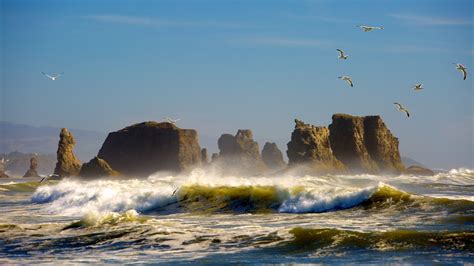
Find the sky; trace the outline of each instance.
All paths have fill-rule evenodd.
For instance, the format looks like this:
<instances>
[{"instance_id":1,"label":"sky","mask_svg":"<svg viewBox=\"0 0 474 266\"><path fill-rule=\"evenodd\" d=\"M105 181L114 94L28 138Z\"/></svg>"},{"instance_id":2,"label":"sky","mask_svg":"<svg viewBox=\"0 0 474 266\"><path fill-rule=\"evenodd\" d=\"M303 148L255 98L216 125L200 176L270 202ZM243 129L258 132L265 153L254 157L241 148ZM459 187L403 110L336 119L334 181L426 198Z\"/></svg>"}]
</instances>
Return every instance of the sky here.
<instances>
[{"instance_id":1,"label":"sky","mask_svg":"<svg viewBox=\"0 0 474 266\"><path fill-rule=\"evenodd\" d=\"M473 152L474 125L472 75L465 81L452 63L463 63L471 72L473 68L473 2L468 0L445 0L413 1L391 0L331 1L327 0L289 1L211 0L115 1L52 1L0 0L1 62L0 120L32 125L77 128L105 132L115 131L133 123L152 120L159 121L165 117L180 118L179 127L197 129L201 137L217 139L222 133L234 133L239 129L251 129L262 148L265 141L274 141L285 152L296 118L318 126L329 126L333 113L346 113L356 115L381 115L393 134L399 138L401 154L435 168L474 167ZM400 102L411 111L410 119L395 109L393 102ZM357 25L384 26L383 30L364 33ZM56 81L50 81L42 73L66 73ZM350 75L354 83L353 89L336 77ZM337 48L344 49L349 56L348 60L338 60ZM417 83L423 83L425 89L419 93L411 89Z\"/></svg>"}]
</instances>

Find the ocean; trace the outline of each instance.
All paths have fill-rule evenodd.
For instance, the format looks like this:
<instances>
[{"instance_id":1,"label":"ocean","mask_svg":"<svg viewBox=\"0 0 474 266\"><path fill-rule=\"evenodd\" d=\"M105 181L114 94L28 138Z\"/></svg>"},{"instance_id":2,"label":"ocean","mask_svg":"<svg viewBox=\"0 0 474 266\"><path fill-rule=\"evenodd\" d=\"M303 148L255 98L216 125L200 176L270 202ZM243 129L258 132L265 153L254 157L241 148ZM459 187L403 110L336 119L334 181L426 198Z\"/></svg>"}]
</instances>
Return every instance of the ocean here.
<instances>
[{"instance_id":1,"label":"ocean","mask_svg":"<svg viewBox=\"0 0 474 266\"><path fill-rule=\"evenodd\" d=\"M40 184L37 179L0 179L0 263L105 264L289 264L293 263L338 264L474 264L474 171L469 169L456 169L442 172L430 177L414 176L354 175L300 176L288 174L281 176L253 177L221 176L211 171L197 169L187 174L177 175L159 173L143 179L99 180L86 181L71 178L60 181L48 181Z\"/></svg>"}]
</instances>

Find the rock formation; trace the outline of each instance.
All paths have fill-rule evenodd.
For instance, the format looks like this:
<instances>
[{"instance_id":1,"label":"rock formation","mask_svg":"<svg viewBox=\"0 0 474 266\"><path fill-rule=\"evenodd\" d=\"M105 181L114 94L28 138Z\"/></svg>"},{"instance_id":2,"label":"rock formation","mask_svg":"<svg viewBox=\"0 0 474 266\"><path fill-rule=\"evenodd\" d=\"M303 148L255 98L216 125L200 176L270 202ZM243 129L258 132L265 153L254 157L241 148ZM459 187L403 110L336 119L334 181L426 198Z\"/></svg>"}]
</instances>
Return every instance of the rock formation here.
<instances>
[{"instance_id":1,"label":"rock formation","mask_svg":"<svg viewBox=\"0 0 474 266\"><path fill-rule=\"evenodd\" d=\"M32 157L30 160L30 165L29 170L22 176L25 177L42 177L37 173L38 162L36 157Z\"/></svg>"},{"instance_id":2,"label":"rock formation","mask_svg":"<svg viewBox=\"0 0 474 266\"><path fill-rule=\"evenodd\" d=\"M386 172L395 173L400 173L405 169L401 161L398 146L398 139L392 135L390 131L379 116L372 116L360 117L343 114L335 114L332 118L332 123L329 127L330 133L330 142L332 150L337 159L339 160L351 170L355 172L372 173Z\"/></svg>"},{"instance_id":3,"label":"rock formation","mask_svg":"<svg viewBox=\"0 0 474 266\"><path fill-rule=\"evenodd\" d=\"M82 177L88 177L86 178L96 177L117 176L119 176L119 173L111 168L109 164L104 160L97 157L95 157L87 163L84 163L81 168L79 175Z\"/></svg>"},{"instance_id":4,"label":"rock formation","mask_svg":"<svg viewBox=\"0 0 474 266\"><path fill-rule=\"evenodd\" d=\"M218 141L218 146L220 151L218 161L224 172L236 174L261 174L266 168L260 154L258 143L253 140L253 135L251 130L238 130L237 134L233 136L229 134L222 134Z\"/></svg>"},{"instance_id":5,"label":"rock formation","mask_svg":"<svg viewBox=\"0 0 474 266\"><path fill-rule=\"evenodd\" d=\"M280 170L286 167L286 164L283 158L282 152L279 149L275 143L266 142L262 150L262 158L266 166L270 169L276 170Z\"/></svg>"},{"instance_id":6,"label":"rock formation","mask_svg":"<svg viewBox=\"0 0 474 266\"><path fill-rule=\"evenodd\" d=\"M411 166L406 169L406 173L413 175L420 176L432 176L436 174L431 170L427 168L419 166Z\"/></svg>"},{"instance_id":7,"label":"rock formation","mask_svg":"<svg viewBox=\"0 0 474 266\"><path fill-rule=\"evenodd\" d=\"M331 148L330 137L329 131L327 127L318 127L308 124L306 124L299 120L295 119L295 127L291 137L291 141L287 144L288 148L287 153L289 160L289 165L291 166L302 165L309 168L314 172L340 172L345 170L345 166L335 157Z\"/></svg>"},{"instance_id":8,"label":"rock formation","mask_svg":"<svg viewBox=\"0 0 474 266\"><path fill-rule=\"evenodd\" d=\"M208 164L209 164L208 157L208 153L206 148L202 148L204 149L201 149L201 159L202 163L204 166Z\"/></svg>"},{"instance_id":9,"label":"rock formation","mask_svg":"<svg viewBox=\"0 0 474 266\"><path fill-rule=\"evenodd\" d=\"M201 163L201 149L198 142L198 136L196 131L191 129L181 129L170 123L166 122L160 123L151 121L132 125L118 131L109 133L98 154L98 157L106 161L114 169L124 175L133 176L147 176L158 171L180 171L189 169Z\"/></svg>"},{"instance_id":10,"label":"rock formation","mask_svg":"<svg viewBox=\"0 0 474 266\"><path fill-rule=\"evenodd\" d=\"M81 167L81 162L74 156L73 149L76 143L72 135L66 128L62 128L60 134L60 139L58 144L57 155L57 161L55 169L54 174L60 177L65 177L78 175Z\"/></svg>"},{"instance_id":11,"label":"rock formation","mask_svg":"<svg viewBox=\"0 0 474 266\"><path fill-rule=\"evenodd\" d=\"M3 161L5 161L2 157L2 160L0 162L0 178L9 178L9 177L5 172L5 162Z\"/></svg>"},{"instance_id":12,"label":"rock formation","mask_svg":"<svg viewBox=\"0 0 474 266\"><path fill-rule=\"evenodd\" d=\"M218 159L219 156L218 153L212 153L211 158L211 163L216 163Z\"/></svg>"}]
</instances>

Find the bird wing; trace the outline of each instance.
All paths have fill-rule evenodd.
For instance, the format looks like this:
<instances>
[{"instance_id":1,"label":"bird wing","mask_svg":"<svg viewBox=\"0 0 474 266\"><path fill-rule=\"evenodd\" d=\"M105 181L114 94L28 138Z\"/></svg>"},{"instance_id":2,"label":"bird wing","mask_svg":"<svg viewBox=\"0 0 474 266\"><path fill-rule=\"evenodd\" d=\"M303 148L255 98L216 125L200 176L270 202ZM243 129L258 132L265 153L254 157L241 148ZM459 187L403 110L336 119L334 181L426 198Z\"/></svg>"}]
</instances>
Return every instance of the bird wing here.
<instances>
[{"instance_id":1,"label":"bird wing","mask_svg":"<svg viewBox=\"0 0 474 266\"><path fill-rule=\"evenodd\" d=\"M336 49L339 53L342 58L344 55L344 51L340 49Z\"/></svg>"},{"instance_id":2,"label":"bird wing","mask_svg":"<svg viewBox=\"0 0 474 266\"><path fill-rule=\"evenodd\" d=\"M394 105L396 105L398 108L399 109L403 108L401 107L403 106L399 103L395 102Z\"/></svg>"},{"instance_id":3,"label":"bird wing","mask_svg":"<svg viewBox=\"0 0 474 266\"><path fill-rule=\"evenodd\" d=\"M466 80L467 76L467 70L465 68L461 68L460 70L463 74L463 80Z\"/></svg>"},{"instance_id":4,"label":"bird wing","mask_svg":"<svg viewBox=\"0 0 474 266\"><path fill-rule=\"evenodd\" d=\"M353 86L353 84L352 79L348 78L350 79L346 79L348 83L349 83L352 88Z\"/></svg>"},{"instance_id":5,"label":"bird wing","mask_svg":"<svg viewBox=\"0 0 474 266\"><path fill-rule=\"evenodd\" d=\"M409 111L405 109L404 110L405 114L406 112L407 117L410 117Z\"/></svg>"},{"instance_id":6,"label":"bird wing","mask_svg":"<svg viewBox=\"0 0 474 266\"><path fill-rule=\"evenodd\" d=\"M51 79L53 79L53 77L48 74L47 74L43 72L41 73Z\"/></svg>"}]
</instances>

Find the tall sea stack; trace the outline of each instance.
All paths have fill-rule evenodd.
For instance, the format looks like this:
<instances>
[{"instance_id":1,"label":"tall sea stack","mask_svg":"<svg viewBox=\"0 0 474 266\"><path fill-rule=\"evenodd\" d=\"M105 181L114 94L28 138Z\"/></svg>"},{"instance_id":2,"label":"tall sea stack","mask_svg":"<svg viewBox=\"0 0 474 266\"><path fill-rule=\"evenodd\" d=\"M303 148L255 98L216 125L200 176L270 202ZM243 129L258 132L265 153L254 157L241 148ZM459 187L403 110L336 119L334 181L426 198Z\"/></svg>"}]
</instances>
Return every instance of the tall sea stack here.
<instances>
[{"instance_id":1,"label":"tall sea stack","mask_svg":"<svg viewBox=\"0 0 474 266\"><path fill-rule=\"evenodd\" d=\"M36 157L32 157L30 160L30 166L28 170L24 175L23 177L40 177L40 176L37 171L38 163L38 161Z\"/></svg>"},{"instance_id":2,"label":"tall sea stack","mask_svg":"<svg viewBox=\"0 0 474 266\"><path fill-rule=\"evenodd\" d=\"M74 156L73 149L76 143L72 134L66 128L62 128L60 134L60 139L58 144L57 155L57 161L55 169L54 174L61 177L78 176L81 166L81 162Z\"/></svg>"}]
</instances>

